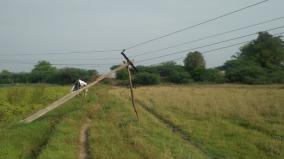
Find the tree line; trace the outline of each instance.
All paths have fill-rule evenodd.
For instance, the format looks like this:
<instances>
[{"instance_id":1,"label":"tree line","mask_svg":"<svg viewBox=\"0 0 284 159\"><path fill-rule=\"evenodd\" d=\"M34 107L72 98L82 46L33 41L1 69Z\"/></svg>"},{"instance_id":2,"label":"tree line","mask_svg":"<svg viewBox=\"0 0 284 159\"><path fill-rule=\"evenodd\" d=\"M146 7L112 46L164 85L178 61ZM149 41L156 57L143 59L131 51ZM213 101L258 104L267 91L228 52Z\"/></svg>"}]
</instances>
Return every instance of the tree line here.
<instances>
[{"instance_id":1,"label":"tree line","mask_svg":"<svg viewBox=\"0 0 284 159\"><path fill-rule=\"evenodd\" d=\"M284 83L284 43L281 37L273 36L267 32L260 32L257 38L241 47L239 52L223 65L215 68L206 68L206 63L201 52L196 51L188 53L183 62L185 65L179 65L172 61L167 62L151 66L137 66L139 72L133 72L134 76L133 83L140 85L149 85L163 83L168 83L183 84L192 82L205 83L231 83L254 84L265 84ZM126 70L123 70L116 73L116 78L126 84L128 76Z\"/></svg>"},{"instance_id":2,"label":"tree line","mask_svg":"<svg viewBox=\"0 0 284 159\"><path fill-rule=\"evenodd\" d=\"M40 83L61 84L69 84L74 82L79 79L86 80L84 81L89 81L97 77L99 73L95 70L88 70L76 68L63 68L59 69L51 65L49 62L45 61L39 61L34 67L31 72L26 73L28 72L13 73L6 70L3 70L0 74L0 84L4 84L23 83Z\"/></svg>"},{"instance_id":3,"label":"tree line","mask_svg":"<svg viewBox=\"0 0 284 159\"><path fill-rule=\"evenodd\" d=\"M281 37L277 37L272 35L267 32L260 32L257 38L241 47L239 52L233 56L231 60L226 61L224 65L214 68L206 68L206 62L201 52L196 51L188 53L183 62L185 65L179 65L173 61L165 62L157 65L147 66L137 66L139 72L133 72L133 83L139 85L150 85L162 83L166 83L183 84L195 82L202 83L231 83L254 84L265 84L284 83L284 43ZM19 83L41 83L64 84L68 84L72 83L79 78L86 81L90 81L98 76L98 72L95 70L89 70L74 68L64 68L58 69L46 61L40 61L34 67L30 73L14 73L4 70L0 73L0 84ZM128 84L128 73L126 69L118 71L115 76L118 84ZM111 69L113 69L118 66L112 66Z\"/></svg>"}]
</instances>

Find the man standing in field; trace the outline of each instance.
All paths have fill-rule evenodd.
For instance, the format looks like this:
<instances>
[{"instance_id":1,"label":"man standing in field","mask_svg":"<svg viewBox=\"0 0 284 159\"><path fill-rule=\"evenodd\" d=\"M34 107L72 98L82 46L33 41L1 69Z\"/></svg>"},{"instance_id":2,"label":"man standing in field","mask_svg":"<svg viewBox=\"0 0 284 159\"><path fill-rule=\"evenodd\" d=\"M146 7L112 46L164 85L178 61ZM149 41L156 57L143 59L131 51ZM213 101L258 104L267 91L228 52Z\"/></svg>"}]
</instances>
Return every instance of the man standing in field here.
<instances>
[{"instance_id":1,"label":"man standing in field","mask_svg":"<svg viewBox=\"0 0 284 159\"><path fill-rule=\"evenodd\" d=\"M87 84L87 83L79 79L77 80L76 81L73 86L72 89L72 91L76 91L82 88L83 86L84 88Z\"/></svg>"},{"instance_id":2,"label":"man standing in field","mask_svg":"<svg viewBox=\"0 0 284 159\"><path fill-rule=\"evenodd\" d=\"M71 90L72 91L74 92L75 91L79 90L84 87L87 86L87 83L79 79L77 80L76 81L73 86ZM86 98L88 90L89 89L85 89L83 92L83 97Z\"/></svg>"}]
</instances>

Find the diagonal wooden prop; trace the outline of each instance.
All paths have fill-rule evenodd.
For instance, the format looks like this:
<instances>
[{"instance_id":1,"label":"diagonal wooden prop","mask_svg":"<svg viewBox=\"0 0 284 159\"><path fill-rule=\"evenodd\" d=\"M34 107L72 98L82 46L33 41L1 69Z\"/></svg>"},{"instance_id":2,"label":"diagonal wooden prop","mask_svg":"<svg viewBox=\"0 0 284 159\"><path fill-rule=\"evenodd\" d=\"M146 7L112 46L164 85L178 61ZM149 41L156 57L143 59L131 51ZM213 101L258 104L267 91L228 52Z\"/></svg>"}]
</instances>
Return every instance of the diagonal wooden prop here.
<instances>
[{"instance_id":1,"label":"diagonal wooden prop","mask_svg":"<svg viewBox=\"0 0 284 159\"><path fill-rule=\"evenodd\" d=\"M60 106L71 99L79 94L83 91L93 86L105 78L118 71L128 66L129 64L127 63L125 63L107 73L101 76L95 81L83 88L77 91L73 92L70 93L57 100L45 108L40 110L37 112L33 114L25 119L20 121L20 122L25 123L30 123L44 115L50 111Z\"/></svg>"}]
</instances>

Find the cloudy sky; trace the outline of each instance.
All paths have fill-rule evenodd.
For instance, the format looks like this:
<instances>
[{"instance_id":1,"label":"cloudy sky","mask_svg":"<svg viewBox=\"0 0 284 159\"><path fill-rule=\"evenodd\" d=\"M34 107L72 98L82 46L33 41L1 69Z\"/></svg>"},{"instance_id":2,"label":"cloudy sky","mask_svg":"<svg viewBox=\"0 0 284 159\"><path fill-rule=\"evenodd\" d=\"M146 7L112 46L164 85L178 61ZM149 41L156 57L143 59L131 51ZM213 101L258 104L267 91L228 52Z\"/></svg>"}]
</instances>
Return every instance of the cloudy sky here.
<instances>
[{"instance_id":1,"label":"cloudy sky","mask_svg":"<svg viewBox=\"0 0 284 159\"><path fill-rule=\"evenodd\" d=\"M30 71L35 63L40 60L46 60L59 65L56 67L64 67L69 66L87 68L91 69L94 68L104 73L112 65L121 63L122 59L120 52L111 50L120 50L144 41L155 38L227 13L261 1L263 0L157 0L145 0L141 1L131 0L31 0L0 0L0 70L6 69L12 71ZM143 53L177 44L194 40L204 37L277 18L284 16L283 8L284 4L284 0L270 0L265 3L217 20L179 33L142 46L127 50L126 54L134 59L138 64L147 65L156 64L181 57L185 57L186 52L172 55L157 59L153 58L182 50L195 48L220 41L275 28L280 27L284 25L284 18L268 23L216 37L184 45L163 51L144 54ZM221 65L238 51L239 46L228 48L204 54L208 68ZM250 40L256 38L256 34L247 37L208 47L198 49L196 50L202 52ZM271 31L272 34L284 32L284 28ZM95 50L106 50L111 52L92 52ZM152 58L154 59L141 62L138 61ZM139 54L141 56L132 57ZM178 63L182 63L179 59Z\"/></svg>"}]
</instances>

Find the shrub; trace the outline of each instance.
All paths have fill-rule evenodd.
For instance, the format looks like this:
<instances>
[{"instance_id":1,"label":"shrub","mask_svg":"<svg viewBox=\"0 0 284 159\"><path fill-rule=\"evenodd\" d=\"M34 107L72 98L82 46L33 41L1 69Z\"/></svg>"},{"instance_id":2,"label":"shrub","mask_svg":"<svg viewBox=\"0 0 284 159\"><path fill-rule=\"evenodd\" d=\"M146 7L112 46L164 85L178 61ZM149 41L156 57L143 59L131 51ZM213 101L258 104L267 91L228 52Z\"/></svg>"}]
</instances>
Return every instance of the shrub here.
<instances>
[{"instance_id":1,"label":"shrub","mask_svg":"<svg viewBox=\"0 0 284 159\"><path fill-rule=\"evenodd\" d=\"M264 68L263 68L259 65L249 61L235 60L234 60L227 62L225 65L225 69L226 73L225 75L227 79L231 82L239 82L247 84L263 84L268 82L267 78L267 74Z\"/></svg>"},{"instance_id":2,"label":"shrub","mask_svg":"<svg viewBox=\"0 0 284 159\"><path fill-rule=\"evenodd\" d=\"M117 71L115 77L116 75L116 79L121 80L127 80L128 78L128 72L125 68L124 70Z\"/></svg>"},{"instance_id":3,"label":"shrub","mask_svg":"<svg viewBox=\"0 0 284 159\"><path fill-rule=\"evenodd\" d=\"M59 69L53 77L53 78L48 81L51 83L64 84L68 84L72 83L77 80L80 79L84 80L85 81L90 81L93 76L97 75L97 72L94 70L87 70L75 68L61 68L63 69Z\"/></svg>"},{"instance_id":4,"label":"shrub","mask_svg":"<svg viewBox=\"0 0 284 159\"><path fill-rule=\"evenodd\" d=\"M279 83L284 84L284 70L279 69L275 69L273 70L268 70L268 73L267 74L269 78L269 82L272 83Z\"/></svg>"},{"instance_id":5,"label":"shrub","mask_svg":"<svg viewBox=\"0 0 284 159\"><path fill-rule=\"evenodd\" d=\"M150 85L159 84L160 82L160 77L157 75L152 73L142 72L140 73L135 74L133 81L134 84L145 85Z\"/></svg>"},{"instance_id":6,"label":"shrub","mask_svg":"<svg viewBox=\"0 0 284 159\"><path fill-rule=\"evenodd\" d=\"M185 71L179 71L181 72L175 71L171 71L173 72L169 74L169 79L168 77L169 82L171 82L177 84L182 84L189 83L191 78L189 73L188 73Z\"/></svg>"},{"instance_id":7,"label":"shrub","mask_svg":"<svg viewBox=\"0 0 284 159\"><path fill-rule=\"evenodd\" d=\"M199 68L194 70L191 73L192 78L196 81L203 82L222 83L226 82L225 81L224 75L219 70L215 69L203 69Z\"/></svg>"}]
</instances>

